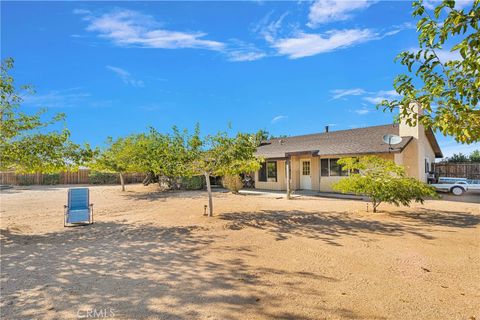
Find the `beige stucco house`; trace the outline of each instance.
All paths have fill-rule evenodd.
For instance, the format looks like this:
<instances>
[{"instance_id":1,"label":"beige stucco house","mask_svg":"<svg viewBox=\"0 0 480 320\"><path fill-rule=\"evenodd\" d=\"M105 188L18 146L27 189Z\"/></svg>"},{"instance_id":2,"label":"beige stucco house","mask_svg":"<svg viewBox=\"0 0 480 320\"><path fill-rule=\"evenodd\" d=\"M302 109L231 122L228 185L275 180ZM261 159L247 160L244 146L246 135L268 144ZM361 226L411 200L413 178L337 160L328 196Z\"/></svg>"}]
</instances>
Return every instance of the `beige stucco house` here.
<instances>
[{"instance_id":1,"label":"beige stucco house","mask_svg":"<svg viewBox=\"0 0 480 320\"><path fill-rule=\"evenodd\" d=\"M348 174L342 171L337 162L338 158L350 156L375 155L388 159L405 166L408 175L425 182L435 158L442 158L442 153L433 132L429 129L425 130L422 125L411 127L403 123L368 127L348 130L343 130L269 140L261 144L257 150L257 155L263 157L265 161L261 169L255 173L255 188L259 189L280 190L287 190L287 175L290 176L290 190L314 190L324 192L333 192L332 184ZM393 134L402 137L402 141L398 144L390 146L382 140L385 134Z\"/></svg>"}]
</instances>

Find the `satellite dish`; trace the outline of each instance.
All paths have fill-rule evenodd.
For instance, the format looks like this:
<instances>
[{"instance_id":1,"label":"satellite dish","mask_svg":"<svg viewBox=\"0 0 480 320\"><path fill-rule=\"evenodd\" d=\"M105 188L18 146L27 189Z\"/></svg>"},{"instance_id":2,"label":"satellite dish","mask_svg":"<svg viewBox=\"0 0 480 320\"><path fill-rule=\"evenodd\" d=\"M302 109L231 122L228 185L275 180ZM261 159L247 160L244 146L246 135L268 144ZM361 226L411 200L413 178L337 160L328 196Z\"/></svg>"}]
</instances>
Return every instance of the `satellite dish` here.
<instances>
[{"instance_id":1,"label":"satellite dish","mask_svg":"<svg viewBox=\"0 0 480 320\"><path fill-rule=\"evenodd\" d=\"M387 134L383 136L383 141L388 144L391 145L395 145L401 143L402 139L401 137L396 135L391 134Z\"/></svg>"},{"instance_id":2,"label":"satellite dish","mask_svg":"<svg viewBox=\"0 0 480 320\"><path fill-rule=\"evenodd\" d=\"M402 140L403 139L399 136L391 134L387 134L383 136L383 141L389 145L389 152L394 149L392 146L393 145L399 144Z\"/></svg>"}]
</instances>

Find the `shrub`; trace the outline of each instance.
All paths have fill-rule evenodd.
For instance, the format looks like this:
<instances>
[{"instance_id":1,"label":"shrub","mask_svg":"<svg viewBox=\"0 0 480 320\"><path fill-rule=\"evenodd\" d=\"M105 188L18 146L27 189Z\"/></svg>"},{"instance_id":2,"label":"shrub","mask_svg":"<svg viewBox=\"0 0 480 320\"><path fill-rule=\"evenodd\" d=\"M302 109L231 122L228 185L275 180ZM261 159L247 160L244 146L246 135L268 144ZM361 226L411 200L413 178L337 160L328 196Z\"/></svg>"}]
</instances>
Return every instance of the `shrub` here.
<instances>
[{"instance_id":1,"label":"shrub","mask_svg":"<svg viewBox=\"0 0 480 320\"><path fill-rule=\"evenodd\" d=\"M238 175L227 175L223 177L223 186L229 190L233 193L236 193L243 188L243 183L241 177Z\"/></svg>"},{"instance_id":2,"label":"shrub","mask_svg":"<svg viewBox=\"0 0 480 320\"><path fill-rule=\"evenodd\" d=\"M44 174L42 184L45 185L56 185L60 183L60 174L58 173L55 173L51 174Z\"/></svg>"},{"instance_id":3,"label":"shrub","mask_svg":"<svg viewBox=\"0 0 480 320\"><path fill-rule=\"evenodd\" d=\"M118 174L114 173L108 173L95 171L91 171L88 178L90 184L117 184L118 182Z\"/></svg>"},{"instance_id":4,"label":"shrub","mask_svg":"<svg viewBox=\"0 0 480 320\"><path fill-rule=\"evenodd\" d=\"M377 212L377 207L383 202L393 204L397 206L403 205L408 206L413 201L423 203L424 197L438 197L434 188L414 178L407 177L404 168L396 164L392 161L383 159L375 156L366 156L358 158L342 158L337 162L342 166L344 170L352 172L349 176L342 179L333 185L334 190L344 193L349 193L362 194L368 196L373 206L373 212Z\"/></svg>"},{"instance_id":5,"label":"shrub","mask_svg":"<svg viewBox=\"0 0 480 320\"><path fill-rule=\"evenodd\" d=\"M35 177L32 175L22 175L17 178L18 184L23 186L26 185L31 185L35 184Z\"/></svg>"},{"instance_id":6,"label":"shrub","mask_svg":"<svg viewBox=\"0 0 480 320\"><path fill-rule=\"evenodd\" d=\"M194 176L190 177L183 177L182 180L182 187L186 190L200 190L204 188L205 184L205 178L202 176Z\"/></svg>"}]
</instances>

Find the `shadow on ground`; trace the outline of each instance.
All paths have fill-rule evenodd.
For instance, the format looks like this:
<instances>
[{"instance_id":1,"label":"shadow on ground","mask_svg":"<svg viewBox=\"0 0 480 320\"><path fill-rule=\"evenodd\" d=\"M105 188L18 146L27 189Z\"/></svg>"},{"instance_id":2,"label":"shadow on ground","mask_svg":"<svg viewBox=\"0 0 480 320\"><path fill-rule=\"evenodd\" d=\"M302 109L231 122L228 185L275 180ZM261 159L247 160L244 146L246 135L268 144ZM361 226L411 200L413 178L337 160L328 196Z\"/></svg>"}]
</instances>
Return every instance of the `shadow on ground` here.
<instances>
[{"instance_id":1,"label":"shadow on ground","mask_svg":"<svg viewBox=\"0 0 480 320\"><path fill-rule=\"evenodd\" d=\"M291 211L281 211L263 210L255 213L245 212L228 213L221 215L221 219L228 221L226 227L233 230L238 230L248 227L264 230L274 235L277 240L286 240L292 235L321 240L331 245L342 246L338 241L342 236L354 236L362 239L367 238L369 234L380 234L390 236L400 236L406 234L411 234L429 240L434 239L428 227L436 226L459 227L474 227L480 223L480 216L475 216L471 214L458 212L442 212L431 210L423 210L411 213L403 211L394 212L390 216L406 218L410 223L403 221L386 221L372 219L356 218L353 214L346 212L308 212L295 210Z\"/></svg>"},{"instance_id":2,"label":"shadow on ground","mask_svg":"<svg viewBox=\"0 0 480 320\"><path fill-rule=\"evenodd\" d=\"M467 192L460 196L456 196L450 193L444 193L446 192L439 193L441 200L460 202L469 203L475 203L480 204L480 190L468 190Z\"/></svg>"},{"instance_id":3,"label":"shadow on ground","mask_svg":"<svg viewBox=\"0 0 480 320\"><path fill-rule=\"evenodd\" d=\"M425 226L441 226L461 228L469 228L476 227L480 222L480 216L462 212L442 211L421 209L417 209L415 212L403 211L398 211L390 213L389 215L395 217L401 217Z\"/></svg>"},{"instance_id":4,"label":"shadow on ground","mask_svg":"<svg viewBox=\"0 0 480 320\"><path fill-rule=\"evenodd\" d=\"M252 254L248 248L236 248L235 258L219 260L208 260L205 250L211 243L221 241L222 237L203 232L197 227L161 227L128 225L116 223L97 223L90 226L70 229L60 232L38 235L17 234L8 230L1 229L2 268L1 281L2 285L1 308L4 319L23 319L34 318L49 319L74 318L90 309L115 309L115 319L140 319L144 318L163 319L219 318L242 319L246 309L261 318L305 318L305 314L281 313L283 303L280 297L271 294L270 286L279 285L287 288L294 295L299 288L298 281L336 281L318 274L249 267L242 258L242 252ZM318 304L303 307L297 310L322 310L343 318L359 318L352 311L341 309L329 309ZM265 283L264 273L275 273L284 275L284 283ZM321 291L303 293L321 296Z\"/></svg>"},{"instance_id":5,"label":"shadow on ground","mask_svg":"<svg viewBox=\"0 0 480 320\"><path fill-rule=\"evenodd\" d=\"M182 190L167 190L163 191L159 189L159 190L148 192L129 192L127 188L127 192L122 195L126 198L131 200L146 201L159 201L163 202L170 198L200 199L198 198L207 199L208 195L206 190L192 190L188 191ZM229 192L224 189L219 189L213 189L212 192L214 192L216 197L222 197L222 195Z\"/></svg>"}]
</instances>

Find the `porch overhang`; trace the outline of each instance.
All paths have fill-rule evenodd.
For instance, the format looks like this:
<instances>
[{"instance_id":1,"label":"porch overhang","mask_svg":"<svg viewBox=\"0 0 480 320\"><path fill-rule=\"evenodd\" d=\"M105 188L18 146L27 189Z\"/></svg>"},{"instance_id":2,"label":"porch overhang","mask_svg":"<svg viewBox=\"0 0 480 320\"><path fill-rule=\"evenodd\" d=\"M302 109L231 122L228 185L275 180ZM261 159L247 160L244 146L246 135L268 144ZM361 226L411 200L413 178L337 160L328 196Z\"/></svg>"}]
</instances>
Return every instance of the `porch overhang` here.
<instances>
[{"instance_id":1,"label":"porch overhang","mask_svg":"<svg viewBox=\"0 0 480 320\"><path fill-rule=\"evenodd\" d=\"M285 157L288 158L289 158L292 156L310 156L315 157L319 155L319 150L310 150L306 151L299 151L289 152L285 153Z\"/></svg>"}]
</instances>

